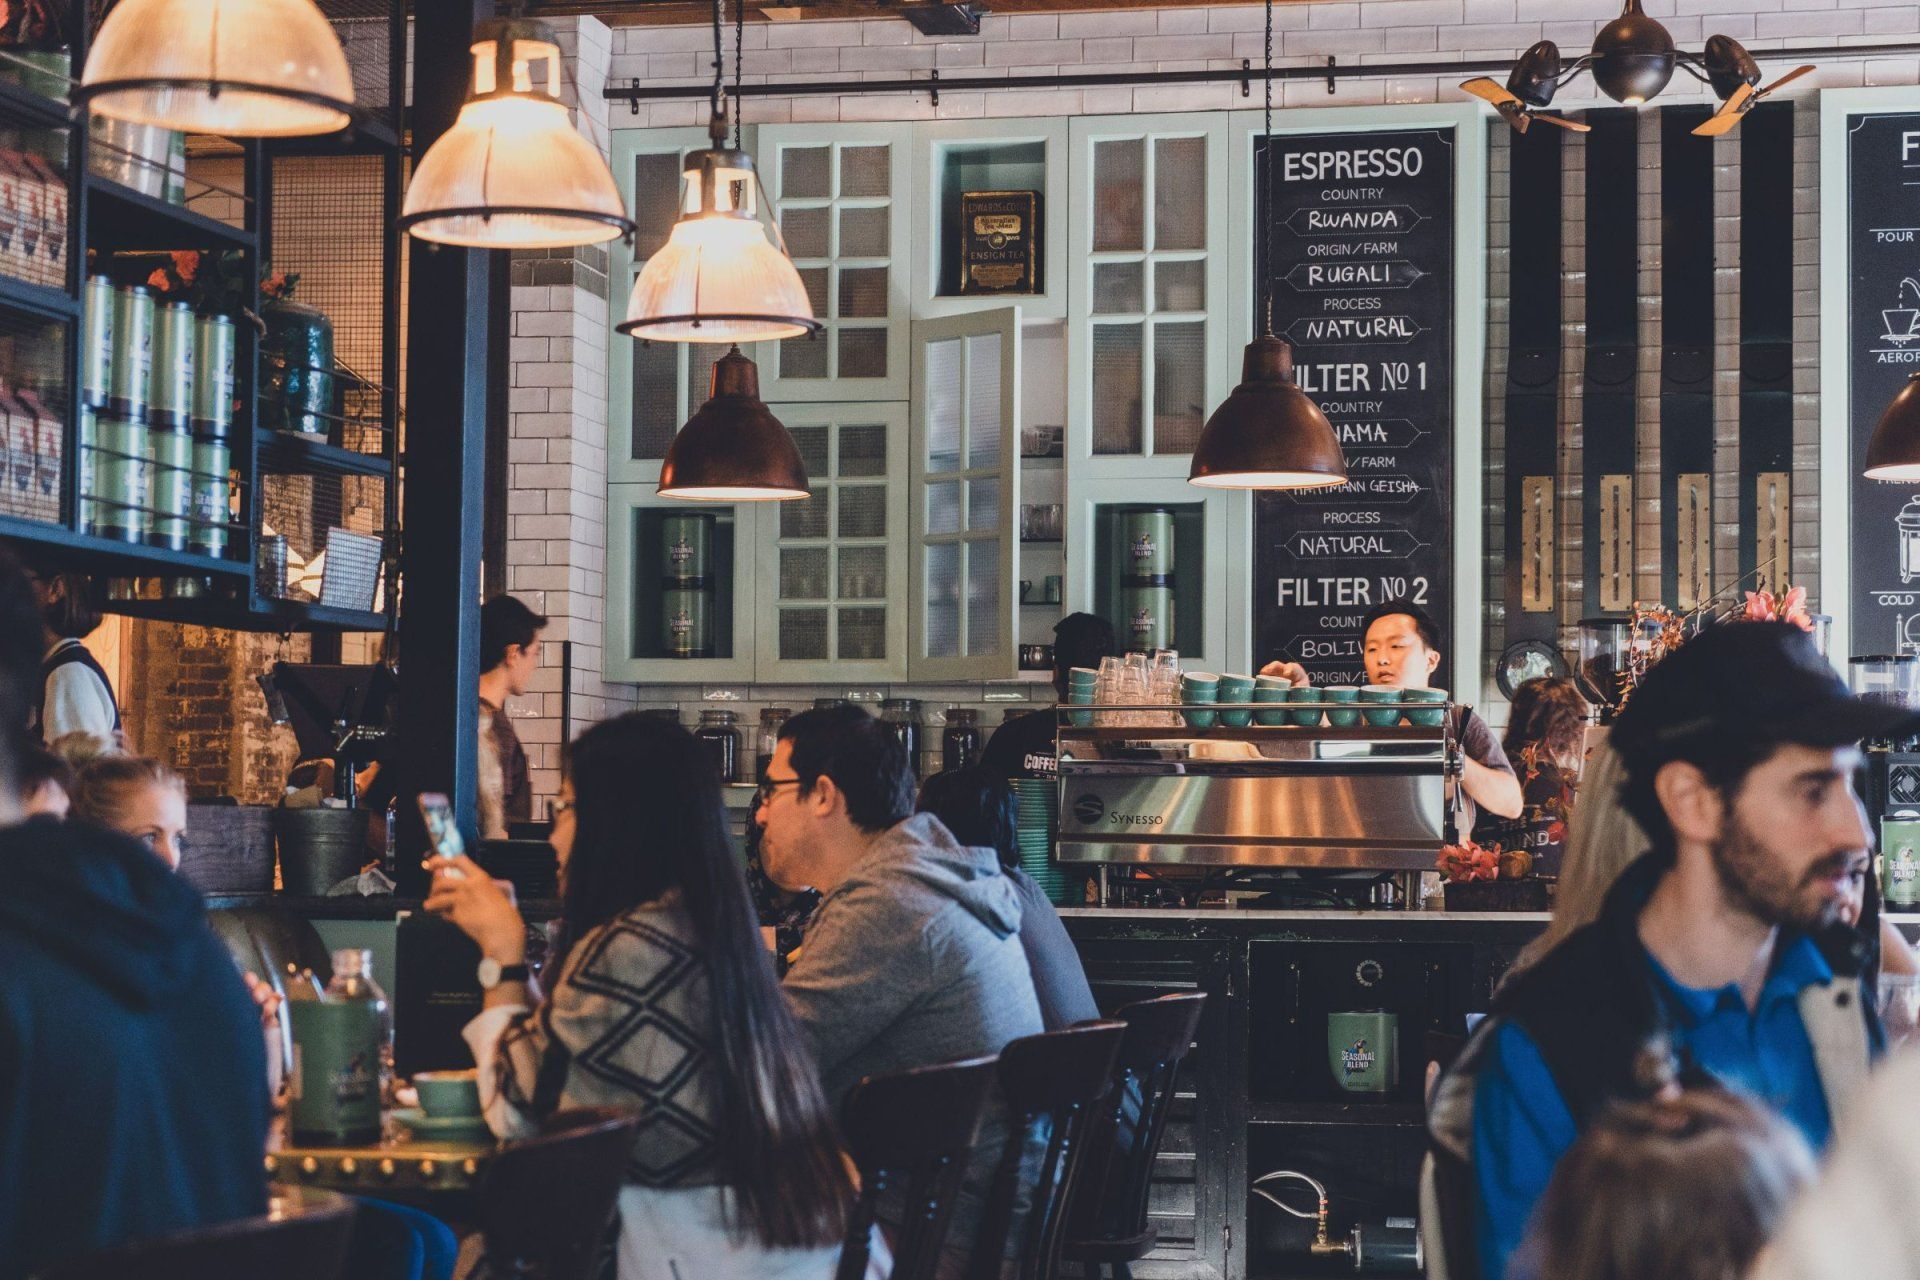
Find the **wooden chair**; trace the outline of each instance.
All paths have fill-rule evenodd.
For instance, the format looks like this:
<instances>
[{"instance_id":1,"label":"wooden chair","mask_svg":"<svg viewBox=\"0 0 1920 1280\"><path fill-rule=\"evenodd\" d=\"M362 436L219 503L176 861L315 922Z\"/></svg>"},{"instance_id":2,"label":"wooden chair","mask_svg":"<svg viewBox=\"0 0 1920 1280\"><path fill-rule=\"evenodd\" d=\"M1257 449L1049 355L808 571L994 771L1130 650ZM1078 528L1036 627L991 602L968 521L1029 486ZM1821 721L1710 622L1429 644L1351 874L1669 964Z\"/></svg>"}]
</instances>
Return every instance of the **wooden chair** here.
<instances>
[{"instance_id":1,"label":"wooden chair","mask_svg":"<svg viewBox=\"0 0 1920 1280\"><path fill-rule=\"evenodd\" d=\"M1156 1244L1157 1231L1148 1221L1152 1174L1173 1099L1176 1074L1190 1047L1206 997L1203 993L1179 993L1123 1006L1114 1016L1127 1025L1118 1050L1114 1079L1096 1125L1087 1138L1086 1161L1069 1205L1063 1258L1096 1272L1109 1267L1117 1280L1130 1280L1130 1264L1145 1257Z\"/></svg>"},{"instance_id":2,"label":"wooden chair","mask_svg":"<svg viewBox=\"0 0 1920 1280\"><path fill-rule=\"evenodd\" d=\"M990 1099L997 1059L980 1058L864 1079L847 1095L842 1127L860 1174L861 1190L850 1217L835 1280L863 1280L869 1260L870 1238L881 1199L901 1207L900 1231L893 1243L892 1280L932 1280L947 1235L954 1199Z\"/></svg>"},{"instance_id":3,"label":"wooden chair","mask_svg":"<svg viewBox=\"0 0 1920 1280\"><path fill-rule=\"evenodd\" d=\"M351 1198L317 1188L275 1188L268 1213L119 1247L55 1266L40 1273L39 1280L203 1280L209 1277L273 1277L277 1280L339 1280L357 1210Z\"/></svg>"},{"instance_id":4,"label":"wooden chair","mask_svg":"<svg viewBox=\"0 0 1920 1280\"><path fill-rule=\"evenodd\" d=\"M1012 1215L1024 1191L1028 1209L1016 1250L1019 1280L1050 1280L1058 1273L1061 1249L1065 1241L1066 1205L1083 1158L1085 1132L1111 1086L1116 1057L1127 1024L1112 1021L1090 1023L1013 1041L1001 1053L998 1077L1010 1114L1007 1142L991 1189L969 1269L971 1280L993 1280L1000 1275L1012 1228ZM1044 1137L1046 1144L1037 1168L1028 1168L1029 1151Z\"/></svg>"},{"instance_id":5,"label":"wooden chair","mask_svg":"<svg viewBox=\"0 0 1920 1280\"><path fill-rule=\"evenodd\" d=\"M594 1108L558 1113L545 1124L540 1137L507 1143L488 1165L477 1189L477 1216L487 1245L474 1275L494 1280L534 1276L544 1280L592 1280L598 1272L640 1116L616 1108Z\"/></svg>"}]
</instances>

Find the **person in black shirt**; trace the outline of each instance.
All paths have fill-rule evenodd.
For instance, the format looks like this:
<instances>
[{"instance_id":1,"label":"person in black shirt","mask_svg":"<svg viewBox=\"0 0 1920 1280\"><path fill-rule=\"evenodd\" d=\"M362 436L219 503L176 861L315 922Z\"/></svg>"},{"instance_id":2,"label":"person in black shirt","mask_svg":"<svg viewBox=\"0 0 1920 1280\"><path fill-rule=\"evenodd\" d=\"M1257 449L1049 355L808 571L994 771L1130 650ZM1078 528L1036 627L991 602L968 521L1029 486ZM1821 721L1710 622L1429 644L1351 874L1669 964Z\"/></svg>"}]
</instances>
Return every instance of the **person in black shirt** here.
<instances>
[{"instance_id":1,"label":"person in black shirt","mask_svg":"<svg viewBox=\"0 0 1920 1280\"><path fill-rule=\"evenodd\" d=\"M1009 781L1020 778L1053 778L1057 775L1055 709L1047 708L1005 722L994 731L983 752L980 763ZM1069 669L1076 667L1098 668L1100 660L1116 653L1114 631L1105 619L1083 612L1068 615L1055 625L1053 682L1059 702L1066 702Z\"/></svg>"}]
</instances>

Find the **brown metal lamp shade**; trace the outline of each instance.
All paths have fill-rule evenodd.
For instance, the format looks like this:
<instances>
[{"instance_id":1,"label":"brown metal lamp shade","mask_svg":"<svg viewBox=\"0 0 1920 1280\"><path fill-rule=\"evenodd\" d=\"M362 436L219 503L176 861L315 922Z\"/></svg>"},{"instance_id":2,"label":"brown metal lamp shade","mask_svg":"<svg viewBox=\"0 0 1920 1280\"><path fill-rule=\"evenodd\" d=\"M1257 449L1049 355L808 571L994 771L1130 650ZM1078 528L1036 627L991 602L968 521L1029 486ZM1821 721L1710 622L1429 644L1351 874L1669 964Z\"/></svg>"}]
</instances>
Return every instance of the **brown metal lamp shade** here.
<instances>
[{"instance_id":1,"label":"brown metal lamp shade","mask_svg":"<svg viewBox=\"0 0 1920 1280\"><path fill-rule=\"evenodd\" d=\"M735 347L713 365L710 397L677 433L664 459L657 491L661 496L708 501L775 501L809 497L810 491L806 469L789 432L760 400L756 366Z\"/></svg>"},{"instance_id":2,"label":"brown metal lamp shade","mask_svg":"<svg viewBox=\"0 0 1920 1280\"><path fill-rule=\"evenodd\" d=\"M1914 373L1889 404L1877 423L1867 449L1864 476L1869 479L1899 482L1920 481L1920 373Z\"/></svg>"},{"instance_id":3,"label":"brown metal lamp shade","mask_svg":"<svg viewBox=\"0 0 1920 1280\"><path fill-rule=\"evenodd\" d=\"M1270 334L1253 339L1244 350L1243 379L1206 421L1193 455L1188 482L1206 487L1252 489L1295 489L1324 487L1346 483L1348 477L1344 456L1331 424L1318 406L1294 383L1291 344Z\"/></svg>"}]
</instances>

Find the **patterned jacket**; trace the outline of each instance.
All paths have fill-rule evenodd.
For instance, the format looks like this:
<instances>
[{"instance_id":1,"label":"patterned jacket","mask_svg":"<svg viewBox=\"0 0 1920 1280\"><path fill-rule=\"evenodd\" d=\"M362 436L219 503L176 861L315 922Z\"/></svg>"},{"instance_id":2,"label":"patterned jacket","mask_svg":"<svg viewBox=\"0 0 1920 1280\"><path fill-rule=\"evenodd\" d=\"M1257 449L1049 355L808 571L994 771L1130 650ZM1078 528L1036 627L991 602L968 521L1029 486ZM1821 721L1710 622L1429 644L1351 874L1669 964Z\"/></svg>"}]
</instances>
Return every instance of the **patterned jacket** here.
<instances>
[{"instance_id":1,"label":"patterned jacket","mask_svg":"<svg viewBox=\"0 0 1920 1280\"><path fill-rule=\"evenodd\" d=\"M638 907L582 936L570 951L550 995L535 1011L487 1010L509 1015L492 1054L493 1088L482 1090L523 1120L539 1121L559 1110L588 1106L613 1106L636 1111L644 1116L627 1168L628 1182L659 1189L716 1185L720 1119L715 1074L721 1068L712 1049L709 984L705 964L694 943L691 924L671 896ZM469 1043L484 1035L485 1013L468 1028ZM487 1059L475 1043L476 1058L485 1070Z\"/></svg>"}]
</instances>

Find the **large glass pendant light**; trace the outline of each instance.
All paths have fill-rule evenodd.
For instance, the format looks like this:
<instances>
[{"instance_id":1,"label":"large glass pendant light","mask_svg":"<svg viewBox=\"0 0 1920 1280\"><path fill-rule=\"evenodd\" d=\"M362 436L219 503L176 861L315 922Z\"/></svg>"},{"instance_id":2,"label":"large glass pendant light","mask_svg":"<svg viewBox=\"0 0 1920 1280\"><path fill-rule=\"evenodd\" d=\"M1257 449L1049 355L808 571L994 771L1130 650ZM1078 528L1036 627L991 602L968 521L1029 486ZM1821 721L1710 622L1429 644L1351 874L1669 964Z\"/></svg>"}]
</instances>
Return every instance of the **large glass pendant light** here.
<instances>
[{"instance_id":1,"label":"large glass pendant light","mask_svg":"<svg viewBox=\"0 0 1920 1280\"><path fill-rule=\"evenodd\" d=\"M1867 449L1864 478L1884 481L1910 483L1920 480L1920 373L1913 373L1890 403L1877 423Z\"/></svg>"},{"instance_id":2,"label":"large glass pendant light","mask_svg":"<svg viewBox=\"0 0 1920 1280\"><path fill-rule=\"evenodd\" d=\"M1244 349L1242 380L1207 420L1196 443L1188 479L1191 484L1215 488L1275 490L1327 487L1348 481L1343 451L1327 417L1293 380L1292 345L1274 335L1272 325L1272 277L1270 255L1277 161L1272 154L1272 88L1273 0L1266 0L1265 93L1265 135L1268 147L1269 191L1255 254L1258 286L1266 291L1264 332Z\"/></svg>"},{"instance_id":3,"label":"large glass pendant light","mask_svg":"<svg viewBox=\"0 0 1920 1280\"><path fill-rule=\"evenodd\" d=\"M735 347L717 361L711 372L711 396L677 433L663 461L657 493L663 496L706 501L777 501L809 497L809 483L804 464L789 432L760 400L756 366Z\"/></svg>"},{"instance_id":4,"label":"large glass pendant light","mask_svg":"<svg viewBox=\"0 0 1920 1280\"><path fill-rule=\"evenodd\" d=\"M283 137L331 133L347 126L354 97L351 72L333 28L311 0L123 0L108 12L93 41L75 97L100 115L187 132L250 137Z\"/></svg>"},{"instance_id":5,"label":"large glass pendant light","mask_svg":"<svg viewBox=\"0 0 1920 1280\"><path fill-rule=\"evenodd\" d=\"M720 0L713 0L715 72L709 129L711 147L688 154L684 165L679 215L665 245L649 259L635 283L625 319L616 328L636 338L680 342L742 343L795 337L819 331L805 287L788 255L777 224L764 215L764 201L753 159L738 145L727 147L728 124L722 68Z\"/></svg>"},{"instance_id":6,"label":"large glass pendant light","mask_svg":"<svg viewBox=\"0 0 1920 1280\"><path fill-rule=\"evenodd\" d=\"M471 47L474 64L472 88L453 126L434 141L417 165L407 190L399 225L417 238L469 248L510 249L562 248L600 242L633 232L614 179L601 153L576 130L560 97L560 49L547 23L517 18L477 22ZM544 89L533 88L531 64L546 62Z\"/></svg>"}]
</instances>

